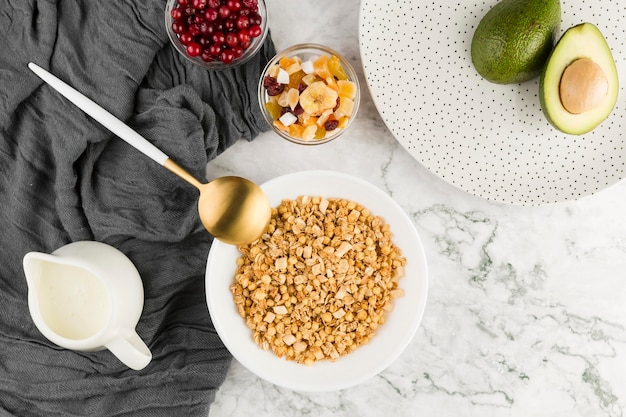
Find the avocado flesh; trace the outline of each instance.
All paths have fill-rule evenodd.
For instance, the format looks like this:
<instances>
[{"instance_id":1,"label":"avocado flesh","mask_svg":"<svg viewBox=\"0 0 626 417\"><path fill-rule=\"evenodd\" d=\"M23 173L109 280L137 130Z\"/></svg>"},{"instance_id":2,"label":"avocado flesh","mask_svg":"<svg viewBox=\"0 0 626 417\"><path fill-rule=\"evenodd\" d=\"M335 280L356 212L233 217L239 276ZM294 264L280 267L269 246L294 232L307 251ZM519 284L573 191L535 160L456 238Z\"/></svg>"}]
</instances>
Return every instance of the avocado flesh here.
<instances>
[{"instance_id":1,"label":"avocado flesh","mask_svg":"<svg viewBox=\"0 0 626 417\"><path fill-rule=\"evenodd\" d=\"M539 95L542 109L546 118L555 127L566 134L580 135L591 131L608 117L616 104L619 89L618 74L614 59L607 43L599 29L591 23L583 23L567 30L560 39L552 52L542 73L539 86ZM579 114L574 114L567 111L561 101L559 90L561 78L566 68L575 61L582 58L588 58L595 62L602 70L608 81L608 92L601 101L594 108Z\"/></svg>"},{"instance_id":2,"label":"avocado flesh","mask_svg":"<svg viewBox=\"0 0 626 417\"><path fill-rule=\"evenodd\" d=\"M553 47L560 29L561 15L561 8L559 0L502 0L494 6L483 16L474 33L471 45L471 57L474 67L481 76L492 83L507 84L524 82L539 76L544 65Z\"/></svg>"}]
</instances>

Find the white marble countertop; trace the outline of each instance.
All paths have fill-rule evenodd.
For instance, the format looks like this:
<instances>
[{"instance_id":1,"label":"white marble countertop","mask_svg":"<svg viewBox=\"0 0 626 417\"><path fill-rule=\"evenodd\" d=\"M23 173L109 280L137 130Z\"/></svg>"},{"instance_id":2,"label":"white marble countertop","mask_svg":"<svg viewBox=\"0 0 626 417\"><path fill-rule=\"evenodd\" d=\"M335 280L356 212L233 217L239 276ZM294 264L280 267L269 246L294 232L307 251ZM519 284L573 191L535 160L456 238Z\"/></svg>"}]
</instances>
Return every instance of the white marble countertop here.
<instances>
[{"instance_id":1,"label":"white marble countertop","mask_svg":"<svg viewBox=\"0 0 626 417\"><path fill-rule=\"evenodd\" d=\"M598 194L578 201L541 207L521 207L490 202L462 191L436 177L410 156L392 136L378 114L367 89L360 60L358 30L359 1L326 0L295 2L267 0L273 37L278 51L296 43L313 42L325 44L343 53L357 70L363 87L360 112L346 135L335 141L315 148L289 144L270 131L250 143L240 141L207 166L210 178L226 174L242 175L259 183L284 174L306 169L331 169L358 176L383 189L397 201L412 218L425 246L429 268L430 289L424 319L412 342L398 360L379 375L355 387L336 392L312 394L291 391L262 380L234 361L211 409L209 417L242 416L398 416L605 416L618 417L626 415L626 213L626 183L621 183Z\"/></svg>"}]
</instances>

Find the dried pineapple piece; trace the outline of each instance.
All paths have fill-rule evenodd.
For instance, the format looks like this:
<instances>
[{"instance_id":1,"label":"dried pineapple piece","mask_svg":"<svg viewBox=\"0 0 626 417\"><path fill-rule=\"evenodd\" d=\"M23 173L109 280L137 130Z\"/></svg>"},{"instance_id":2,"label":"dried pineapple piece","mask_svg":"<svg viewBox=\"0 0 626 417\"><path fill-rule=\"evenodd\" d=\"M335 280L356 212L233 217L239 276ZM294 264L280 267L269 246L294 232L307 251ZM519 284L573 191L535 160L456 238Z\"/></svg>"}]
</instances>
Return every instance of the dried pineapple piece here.
<instances>
[{"instance_id":1,"label":"dried pineapple piece","mask_svg":"<svg viewBox=\"0 0 626 417\"><path fill-rule=\"evenodd\" d=\"M332 73L329 66L329 62L330 58L326 55L322 55L313 62L315 72L319 77L325 80L333 77Z\"/></svg>"},{"instance_id":2,"label":"dried pineapple piece","mask_svg":"<svg viewBox=\"0 0 626 417\"><path fill-rule=\"evenodd\" d=\"M337 109L334 113L336 119L338 120L345 116L350 116L352 113L354 106L354 101L348 98L342 98L344 99L340 99L340 103L338 108Z\"/></svg>"},{"instance_id":3,"label":"dried pineapple piece","mask_svg":"<svg viewBox=\"0 0 626 417\"><path fill-rule=\"evenodd\" d=\"M299 101L300 95L299 90L295 88L291 88L287 91L286 96L287 105L292 109L290 110L294 110Z\"/></svg>"},{"instance_id":4,"label":"dried pineapple piece","mask_svg":"<svg viewBox=\"0 0 626 417\"><path fill-rule=\"evenodd\" d=\"M339 58L333 54L328 61L328 65L329 69L333 76L340 80L346 80L349 78L343 67L340 62Z\"/></svg>"},{"instance_id":5,"label":"dried pineapple piece","mask_svg":"<svg viewBox=\"0 0 626 417\"><path fill-rule=\"evenodd\" d=\"M356 83L348 80L338 80L337 83L339 96L343 98L344 97L351 99L354 99L356 95Z\"/></svg>"}]
</instances>

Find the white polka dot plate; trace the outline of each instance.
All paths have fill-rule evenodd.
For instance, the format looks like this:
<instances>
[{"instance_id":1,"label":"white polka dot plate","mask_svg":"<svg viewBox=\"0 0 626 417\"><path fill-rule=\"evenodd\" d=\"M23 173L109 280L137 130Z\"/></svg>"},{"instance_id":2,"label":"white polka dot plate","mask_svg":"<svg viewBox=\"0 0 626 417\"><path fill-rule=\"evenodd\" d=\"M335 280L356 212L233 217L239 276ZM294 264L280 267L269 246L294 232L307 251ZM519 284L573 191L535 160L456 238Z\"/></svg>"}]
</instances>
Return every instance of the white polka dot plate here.
<instances>
[{"instance_id":1,"label":"white polka dot plate","mask_svg":"<svg viewBox=\"0 0 626 417\"><path fill-rule=\"evenodd\" d=\"M441 178L467 192L493 201L523 205L540 205L573 200L596 193L624 179L626 165L625 134L626 128L624 94L621 86L617 104L611 115L592 132L579 136L566 135L553 128L543 116L538 97L538 78L521 84L497 85L484 80L473 68L470 53L471 38L479 21L497 1L471 2L437 2L414 0L388 2L380 0L362 0L359 31L361 54L366 80L378 111L393 135L415 159ZM611 48L622 84L626 83L626 26L621 18L626 16L626 7L622 2L574 0L562 3L561 33L570 27L583 22L593 22L602 32Z\"/></svg>"}]
</instances>

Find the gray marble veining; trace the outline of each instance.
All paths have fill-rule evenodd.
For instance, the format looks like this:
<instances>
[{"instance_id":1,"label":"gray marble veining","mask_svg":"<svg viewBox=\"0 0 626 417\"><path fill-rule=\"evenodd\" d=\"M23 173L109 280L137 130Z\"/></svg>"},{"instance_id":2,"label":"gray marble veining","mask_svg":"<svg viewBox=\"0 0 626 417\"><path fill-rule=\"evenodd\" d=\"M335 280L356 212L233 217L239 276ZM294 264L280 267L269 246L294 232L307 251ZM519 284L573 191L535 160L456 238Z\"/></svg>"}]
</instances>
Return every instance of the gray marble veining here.
<instances>
[{"instance_id":1,"label":"gray marble veining","mask_svg":"<svg viewBox=\"0 0 626 417\"><path fill-rule=\"evenodd\" d=\"M270 132L251 142L239 142L206 167L210 177L234 173L261 182L283 174L306 169L336 169L366 179L391 195L412 219L424 243L428 260L430 285L425 316L415 337L402 356L381 374L357 386L334 393L298 393L262 381L235 361L212 407L209 417L268 416L467 416L624 417L626 411L626 185L622 182L596 195L578 201L541 207L520 207L490 202L466 193L445 182L421 166L400 146L380 119L367 88L360 62L358 31L359 1L286 2L268 0L272 35L279 50L296 43L311 42L322 43L344 53L358 71L363 96L360 111L348 133L336 141L315 148L289 144Z\"/></svg>"}]
</instances>

